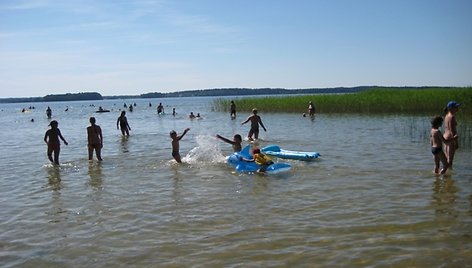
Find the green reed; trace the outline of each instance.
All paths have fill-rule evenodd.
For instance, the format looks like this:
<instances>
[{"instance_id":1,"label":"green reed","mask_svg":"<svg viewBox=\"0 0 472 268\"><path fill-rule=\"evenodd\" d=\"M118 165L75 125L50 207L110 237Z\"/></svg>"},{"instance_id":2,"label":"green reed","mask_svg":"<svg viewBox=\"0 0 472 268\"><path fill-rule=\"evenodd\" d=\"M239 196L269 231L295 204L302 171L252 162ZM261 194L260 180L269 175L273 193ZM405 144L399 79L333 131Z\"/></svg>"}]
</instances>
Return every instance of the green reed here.
<instances>
[{"instance_id":1,"label":"green reed","mask_svg":"<svg viewBox=\"0 0 472 268\"><path fill-rule=\"evenodd\" d=\"M357 93L343 94L320 94L288 96L271 96L242 98L236 100L237 110L250 112L255 107L264 112L274 112L307 113L308 102L312 101L316 108L316 113L356 113L367 114L371 113L376 114L384 113L405 114L443 114L443 110L448 101L455 100L462 104L461 109L460 116L471 115L472 109L472 87L456 88L387 88L374 87ZM219 98L213 102L213 109L217 111L229 111L229 105L230 99Z\"/></svg>"}]
</instances>

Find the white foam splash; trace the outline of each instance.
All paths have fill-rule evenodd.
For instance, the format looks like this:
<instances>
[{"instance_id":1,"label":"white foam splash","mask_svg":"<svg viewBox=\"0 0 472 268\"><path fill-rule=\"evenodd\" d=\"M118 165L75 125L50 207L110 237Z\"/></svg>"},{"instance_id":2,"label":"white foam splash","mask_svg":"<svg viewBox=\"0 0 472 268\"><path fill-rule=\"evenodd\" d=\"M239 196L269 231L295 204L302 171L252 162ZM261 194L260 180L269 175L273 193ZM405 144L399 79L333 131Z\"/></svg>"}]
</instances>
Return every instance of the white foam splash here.
<instances>
[{"instance_id":1,"label":"white foam splash","mask_svg":"<svg viewBox=\"0 0 472 268\"><path fill-rule=\"evenodd\" d=\"M192 164L218 163L223 163L226 161L226 157L222 153L220 148L220 144L214 137L207 135L197 135L196 140L198 146L189 151L188 153L182 160L187 163Z\"/></svg>"}]
</instances>

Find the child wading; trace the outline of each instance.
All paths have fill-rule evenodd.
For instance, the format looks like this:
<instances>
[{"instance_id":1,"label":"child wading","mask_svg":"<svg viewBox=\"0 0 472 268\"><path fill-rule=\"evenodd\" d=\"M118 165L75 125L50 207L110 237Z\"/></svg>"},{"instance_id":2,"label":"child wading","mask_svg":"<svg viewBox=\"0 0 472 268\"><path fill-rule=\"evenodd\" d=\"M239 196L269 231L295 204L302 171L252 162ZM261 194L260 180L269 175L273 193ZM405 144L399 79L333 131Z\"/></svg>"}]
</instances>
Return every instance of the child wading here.
<instances>
[{"instance_id":1,"label":"child wading","mask_svg":"<svg viewBox=\"0 0 472 268\"><path fill-rule=\"evenodd\" d=\"M170 133L170 136L172 140L171 145L172 143L172 155L177 162L180 163L182 162L179 150L179 146L180 148L179 142L185 135L190 129L191 128L186 128L181 135L177 135L177 134L173 129Z\"/></svg>"},{"instance_id":2,"label":"child wading","mask_svg":"<svg viewBox=\"0 0 472 268\"><path fill-rule=\"evenodd\" d=\"M449 166L447 160L445 153L443 151L443 144L449 144L453 140L445 140L439 128L443 125L443 118L440 116L435 116L431 121L432 126L430 135L431 151L433 155L434 165L435 163L434 173L439 174L444 174L447 170ZM442 162L443 167L440 171L440 162Z\"/></svg>"},{"instance_id":3,"label":"child wading","mask_svg":"<svg viewBox=\"0 0 472 268\"><path fill-rule=\"evenodd\" d=\"M58 165L59 163L60 145L60 141L59 139L63 140L64 144L68 146L68 143L64 138L61 133L58 127L58 121L54 120L50 122L49 126L51 126L51 129L47 130L44 137L44 140L47 145L47 155L49 160L53 163ZM54 159L53 156L53 152L54 154Z\"/></svg>"}]
</instances>

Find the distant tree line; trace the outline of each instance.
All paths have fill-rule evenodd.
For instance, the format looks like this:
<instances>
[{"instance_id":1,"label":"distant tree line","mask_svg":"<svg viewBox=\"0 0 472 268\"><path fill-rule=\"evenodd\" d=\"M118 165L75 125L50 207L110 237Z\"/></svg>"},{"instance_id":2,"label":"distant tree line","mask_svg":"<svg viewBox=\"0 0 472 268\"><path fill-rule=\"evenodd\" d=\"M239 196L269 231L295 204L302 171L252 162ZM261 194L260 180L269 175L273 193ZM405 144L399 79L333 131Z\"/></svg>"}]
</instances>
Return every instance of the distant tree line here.
<instances>
[{"instance_id":1,"label":"distant tree line","mask_svg":"<svg viewBox=\"0 0 472 268\"><path fill-rule=\"evenodd\" d=\"M44 102L67 101L71 101L94 100L103 100L102 94L95 92L85 92L81 93L77 93L57 94L52 94L41 97L17 98L8 98L0 99L0 103L9 103L32 102Z\"/></svg>"},{"instance_id":2,"label":"distant tree line","mask_svg":"<svg viewBox=\"0 0 472 268\"><path fill-rule=\"evenodd\" d=\"M148 93L137 95L127 95L103 96L96 92L77 93L57 94L53 94L42 97L18 98L8 98L0 99L0 103L36 102L69 101L94 100L113 99L152 98L183 97L214 96L238 96L261 95L281 95L304 94L333 94L353 93L376 88L381 89L386 87L366 86L360 86L356 87L346 87L324 88L295 89L273 88L222 88L195 90L180 91L167 93L155 92ZM443 89L447 87L388 87L391 89L401 90L410 89Z\"/></svg>"}]
</instances>

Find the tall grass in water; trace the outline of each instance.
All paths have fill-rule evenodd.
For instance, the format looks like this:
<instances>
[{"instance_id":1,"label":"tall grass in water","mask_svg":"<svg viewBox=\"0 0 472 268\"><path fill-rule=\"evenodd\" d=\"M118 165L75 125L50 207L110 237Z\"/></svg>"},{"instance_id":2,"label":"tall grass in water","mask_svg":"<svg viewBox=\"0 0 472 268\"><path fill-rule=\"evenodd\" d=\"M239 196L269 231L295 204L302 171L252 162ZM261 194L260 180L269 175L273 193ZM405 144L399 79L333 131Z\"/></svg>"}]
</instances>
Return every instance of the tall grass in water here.
<instances>
[{"instance_id":1,"label":"tall grass in water","mask_svg":"<svg viewBox=\"0 0 472 268\"><path fill-rule=\"evenodd\" d=\"M433 88L421 89L387 88L378 88L374 87L357 93L347 94L329 94L323 95L319 94L309 95L252 97L238 99L236 103L238 111L250 111L255 107L264 112L283 112L306 113L309 101L313 102L316 108L316 113L388 113L421 114L443 114L443 110L449 100L455 100L462 104L461 111L459 116L470 115L472 111L472 87L462 88ZM229 99L220 98L213 101L213 106L216 111L229 111Z\"/></svg>"}]
</instances>

